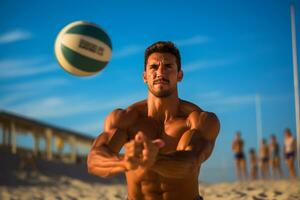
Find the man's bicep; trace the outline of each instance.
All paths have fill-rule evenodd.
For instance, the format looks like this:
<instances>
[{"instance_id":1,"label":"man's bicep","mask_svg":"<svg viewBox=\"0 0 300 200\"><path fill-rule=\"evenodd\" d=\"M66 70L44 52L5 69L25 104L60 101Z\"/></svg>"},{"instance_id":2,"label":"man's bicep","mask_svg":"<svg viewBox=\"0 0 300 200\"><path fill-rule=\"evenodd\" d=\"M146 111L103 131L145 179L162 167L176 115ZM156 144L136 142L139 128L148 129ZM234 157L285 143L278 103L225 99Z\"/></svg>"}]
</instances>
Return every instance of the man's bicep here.
<instances>
[{"instance_id":1,"label":"man's bicep","mask_svg":"<svg viewBox=\"0 0 300 200\"><path fill-rule=\"evenodd\" d=\"M117 153L121 150L122 146L128 141L128 136L127 131L128 127L130 127L131 123L134 119L133 112L129 110L117 109L116 109L109 114L105 120L104 125L104 130L102 134L97 138L94 145L95 147L100 146L106 146L114 152Z\"/></svg>"},{"instance_id":2,"label":"man's bicep","mask_svg":"<svg viewBox=\"0 0 300 200\"><path fill-rule=\"evenodd\" d=\"M198 130L192 129L189 130L185 132L184 132L179 141L177 146L177 150L180 151L185 150L189 150L191 147L191 143L193 136L197 131Z\"/></svg>"},{"instance_id":3,"label":"man's bicep","mask_svg":"<svg viewBox=\"0 0 300 200\"><path fill-rule=\"evenodd\" d=\"M98 148L102 146L105 146L115 153L118 153L124 144L127 142L128 138L126 127L124 124L125 118L124 120L125 114L123 113L127 113L123 110L121 109L117 109L115 110L109 114L104 123L104 130L96 139L93 145L93 148Z\"/></svg>"},{"instance_id":4,"label":"man's bicep","mask_svg":"<svg viewBox=\"0 0 300 200\"><path fill-rule=\"evenodd\" d=\"M215 140L215 138L208 138L203 136L204 132L203 134L200 130L194 129L190 129L183 134L179 141L179 142L177 146L177 150L195 150L207 143L212 144L214 144Z\"/></svg>"},{"instance_id":5,"label":"man's bicep","mask_svg":"<svg viewBox=\"0 0 300 200\"><path fill-rule=\"evenodd\" d=\"M193 129L186 131L182 136L177 147L177 151L192 151L197 158L202 162L206 160L211 154L214 147L215 141L215 139L208 139L205 137L203 137L203 132L202 134L200 130L194 129Z\"/></svg>"},{"instance_id":6,"label":"man's bicep","mask_svg":"<svg viewBox=\"0 0 300 200\"><path fill-rule=\"evenodd\" d=\"M121 129L115 128L113 129L112 129L105 131L98 136L95 140L93 144L93 148L96 149L102 147L100 146L105 146L109 148L112 152L117 153L121 150L122 146L127 142L128 138L127 132Z\"/></svg>"}]
</instances>

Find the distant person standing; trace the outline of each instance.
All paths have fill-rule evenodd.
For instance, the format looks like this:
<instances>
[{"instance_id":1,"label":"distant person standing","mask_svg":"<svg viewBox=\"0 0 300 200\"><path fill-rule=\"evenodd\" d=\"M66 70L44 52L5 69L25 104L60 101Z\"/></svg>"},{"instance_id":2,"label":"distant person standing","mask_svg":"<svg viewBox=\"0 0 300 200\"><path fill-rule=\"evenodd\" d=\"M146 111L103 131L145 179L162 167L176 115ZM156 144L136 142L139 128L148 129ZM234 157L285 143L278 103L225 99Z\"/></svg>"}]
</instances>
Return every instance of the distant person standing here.
<instances>
[{"instance_id":1,"label":"distant person standing","mask_svg":"<svg viewBox=\"0 0 300 200\"><path fill-rule=\"evenodd\" d=\"M269 178L269 150L268 145L266 139L262 139L261 141L259 153L260 157L260 169L262 178L265 179Z\"/></svg>"},{"instance_id":2,"label":"distant person standing","mask_svg":"<svg viewBox=\"0 0 300 200\"><path fill-rule=\"evenodd\" d=\"M272 176L275 180L277 178L275 177L282 178L281 162L280 155L280 148L279 143L278 143L275 135L273 133L270 137L270 142L269 146L270 152L270 161L272 169Z\"/></svg>"},{"instance_id":3,"label":"distant person standing","mask_svg":"<svg viewBox=\"0 0 300 200\"><path fill-rule=\"evenodd\" d=\"M256 153L254 148L252 148L249 150L249 154L250 168L250 176L251 180L256 180L258 177L258 172L257 157Z\"/></svg>"},{"instance_id":4,"label":"distant person standing","mask_svg":"<svg viewBox=\"0 0 300 200\"><path fill-rule=\"evenodd\" d=\"M235 161L237 178L240 180L246 180L247 178L246 161L245 155L243 150L244 146L244 141L242 140L240 132L238 132L237 131L236 136L232 144L232 149L235 155Z\"/></svg>"},{"instance_id":5,"label":"distant person standing","mask_svg":"<svg viewBox=\"0 0 300 200\"><path fill-rule=\"evenodd\" d=\"M291 131L287 127L284 132L284 146L285 162L288 168L289 176L290 178L294 178L296 177L294 164L295 160L296 152L296 142L292 135Z\"/></svg>"}]
</instances>

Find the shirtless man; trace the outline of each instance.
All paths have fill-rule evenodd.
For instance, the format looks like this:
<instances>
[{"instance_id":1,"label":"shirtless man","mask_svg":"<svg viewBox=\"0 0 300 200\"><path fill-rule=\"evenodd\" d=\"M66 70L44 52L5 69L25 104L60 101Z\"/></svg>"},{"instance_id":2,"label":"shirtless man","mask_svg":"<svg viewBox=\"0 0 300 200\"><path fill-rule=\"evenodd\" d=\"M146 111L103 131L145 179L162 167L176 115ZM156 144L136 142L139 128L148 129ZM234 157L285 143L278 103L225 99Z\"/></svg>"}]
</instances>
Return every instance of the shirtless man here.
<instances>
[{"instance_id":1,"label":"shirtless man","mask_svg":"<svg viewBox=\"0 0 300 200\"><path fill-rule=\"evenodd\" d=\"M238 132L237 131L236 136L232 144L232 149L235 155L235 161L237 178L240 180L247 179L246 159L243 149L244 147L244 143L241 137L240 132Z\"/></svg>"},{"instance_id":2,"label":"shirtless man","mask_svg":"<svg viewBox=\"0 0 300 200\"><path fill-rule=\"evenodd\" d=\"M124 110L120 109L115 110L109 114L105 121L104 130L96 139L88 156L88 172L101 177L109 177L121 173L125 173L127 182L128 200L138 200L142 199L149 200L194 200L203 199L199 196L198 185L198 177L201 164L211 155L214 145L217 136L220 128L219 121L215 114L201 110L199 107L189 102L179 99L177 87L177 83L182 80L183 76L179 51L172 42L156 42L145 50L145 62L143 78L148 87L148 99L135 103ZM118 154L123 145L125 147L125 151L124 155Z\"/></svg>"},{"instance_id":3,"label":"shirtless man","mask_svg":"<svg viewBox=\"0 0 300 200\"><path fill-rule=\"evenodd\" d=\"M269 148L266 139L262 139L260 145L259 153L260 157L260 169L262 178L265 179L269 178Z\"/></svg>"},{"instance_id":4,"label":"shirtless man","mask_svg":"<svg viewBox=\"0 0 300 200\"><path fill-rule=\"evenodd\" d=\"M270 161L272 168L272 173L273 179L276 179L276 177L281 178L282 178L281 162L280 155L280 147L276 137L275 134L272 134L270 137L270 142L269 146L270 152Z\"/></svg>"},{"instance_id":5,"label":"shirtless man","mask_svg":"<svg viewBox=\"0 0 300 200\"><path fill-rule=\"evenodd\" d=\"M249 154L250 168L250 176L251 180L256 180L258 177L258 172L257 157L256 152L254 148L252 148L249 150Z\"/></svg>"},{"instance_id":6,"label":"shirtless man","mask_svg":"<svg viewBox=\"0 0 300 200\"><path fill-rule=\"evenodd\" d=\"M286 128L284 132L284 148L285 162L288 168L289 176L289 177L293 179L296 178L295 168L294 165L296 154L296 142L290 130L290 129Z\"/></svg>"}]
</instances>

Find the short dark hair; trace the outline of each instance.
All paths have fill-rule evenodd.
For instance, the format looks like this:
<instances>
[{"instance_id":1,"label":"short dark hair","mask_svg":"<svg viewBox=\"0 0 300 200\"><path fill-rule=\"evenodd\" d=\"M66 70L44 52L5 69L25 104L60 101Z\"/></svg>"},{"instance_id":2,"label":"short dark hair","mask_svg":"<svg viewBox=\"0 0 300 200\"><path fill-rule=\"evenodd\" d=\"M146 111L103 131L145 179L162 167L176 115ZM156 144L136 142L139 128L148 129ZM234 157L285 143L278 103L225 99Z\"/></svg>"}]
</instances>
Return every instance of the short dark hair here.
<instances>
[{"instance_id":1,"label":"short dark hair","mask_svg":"<svg viewBox=\"0 0 300 200\"><path fill-rule=\"evenodd\" d=\"M276 135L275 134L271 134L271 138L275 138L276 140Z\"/></svg>"},{"instance_id":2,"label":"short dark hair","mask_svg":"<svg viewBox=\"0 0 300 200\"><path fill-rule=\"evenodd\" d=\"M289 128L285 128L284 131L286 133L289 135L292 135L291 130Z\"/></svg>"},{"instance_id":3,"label":"short dark hair","mask_svg":"<svg viewBox=\"0 0 300 200\"><path fill-rule=\"evenodd\" d=\"M255 149L254 148L250 148L249 153L251 154L255 154Z\"/></svg>"},{"instance_id":4,"label":"short dark hair","mask_svg":"<svg viewBox=\"0 0 300 200\"><path fill-rule=\"evenodd\" d=\"M176 62L178 71L182 70L181 69L181 60L180 53L178 49L173 42L169 41L158 41L149 46L145 51L144 62L144 72L146 69L147 63L149 56L153 53L170 53L176 57Z\"/></svg>"}]
</instances>

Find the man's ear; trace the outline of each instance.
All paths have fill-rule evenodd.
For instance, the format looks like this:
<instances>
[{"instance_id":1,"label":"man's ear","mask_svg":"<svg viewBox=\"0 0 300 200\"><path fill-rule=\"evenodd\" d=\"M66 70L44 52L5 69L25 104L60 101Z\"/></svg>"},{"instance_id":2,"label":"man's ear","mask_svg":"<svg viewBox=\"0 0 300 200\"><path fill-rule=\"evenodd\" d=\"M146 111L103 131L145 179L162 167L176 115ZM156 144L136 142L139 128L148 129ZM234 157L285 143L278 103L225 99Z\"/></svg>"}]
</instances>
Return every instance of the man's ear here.
<instances>
[{"instance_id":1,"label":"man's ear","mask_svg":"<svg viewBox=\"0 0 300 200\"><path fill-rule=\"evenodd\" d=\"M183 71L181 69L178 73L177 78L178 81L180 82L183 78Z\"/></svg>"},{"instance_id":2,"label":"man's ear","mask_svg":"<svg viewBox=\"0 0 300 200\"><path fill-rule=\"evenodd\" d=\"M143 74L143 80L146 84L147 82L147 78L146 71L144 71Z\"/></svg>"}]
</instances>

